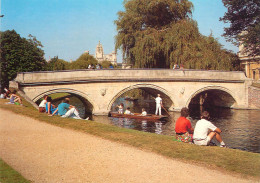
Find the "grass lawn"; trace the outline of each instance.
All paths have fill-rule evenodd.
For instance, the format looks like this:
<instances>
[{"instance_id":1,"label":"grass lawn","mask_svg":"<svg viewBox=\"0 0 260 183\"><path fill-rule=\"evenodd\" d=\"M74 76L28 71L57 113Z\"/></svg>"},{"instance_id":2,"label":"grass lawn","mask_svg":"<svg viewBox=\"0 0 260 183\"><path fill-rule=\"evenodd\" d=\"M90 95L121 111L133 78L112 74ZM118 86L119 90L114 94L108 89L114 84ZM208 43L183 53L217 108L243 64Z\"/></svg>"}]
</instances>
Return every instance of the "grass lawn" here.
<instances>
[{"instance_id":1,"label":"grass lawn","mask_svg":"<svg viewBox=\"0 0 260 183\"><path fill-rule=\"evenodd\" d=\"M27 183L31 182L22 177L19 173L14 170L2 160L0 158L0 182L3 183Z\"/></svg>"},{"instance_id":2,"label":"grass lawn","mask_svg":"<svg viewBox=\"0 0 260 183\"><path fill-rule=\"evenodd\" d=\"M99 123L94 121L78 120L58 117L58 116L49 117L48 115L40 113L28 103L24 99L24 106L10 105L6 105L7 100L1 99L0 102L0 108L12 111L15 113L25 115L38 120L54 125L65 128L67 128L98 136L102 138L126 144L147 151L153 152L166 157L207 167L212 169L213 168L230 173L242 175L244 177L253 177L259 180L260 178L260 154L243 151L234 149L222 148L215 146L198 146L175 141L174 137L149 133L128 129L120 128L115 126Z\"/></svg>"}]
</instances>

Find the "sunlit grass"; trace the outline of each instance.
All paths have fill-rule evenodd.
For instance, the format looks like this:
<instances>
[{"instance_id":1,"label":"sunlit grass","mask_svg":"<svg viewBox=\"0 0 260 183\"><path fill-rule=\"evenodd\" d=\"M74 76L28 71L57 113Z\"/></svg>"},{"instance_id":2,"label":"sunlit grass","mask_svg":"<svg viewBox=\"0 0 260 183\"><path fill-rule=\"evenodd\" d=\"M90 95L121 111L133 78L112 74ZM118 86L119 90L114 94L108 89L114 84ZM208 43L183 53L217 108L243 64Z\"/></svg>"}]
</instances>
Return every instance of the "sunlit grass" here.
<instances>
[{"instance_id":1,"label":"sunlit grass","mask_svg":"<svg viewBox=\"0 0 260 183\"><path fill-rule=\"evenodd\" d=\"M26 180L23 176L13 169L2 160L0 158L0 182L3 183L28 183L31 181Z\"/></svg>"},{"instance_id":2,"label":"sunlit grass","mask_svg":"<svg viewBox=\"0 0 260 183\"><path fill-rule=\"evenodd\" d=\"M83 132L89 134L95 135L102 138L126 144L147 151L153 152L162 155L166 157L204 166L215 169L224 170L231 173L237 173L244 176L251 176L259 178L260 166L260 154L238 150L211 146L207 147L198 146L175 141L173 136L161 135L116 127L111 125L100 123L94 121L78 120L65 118L61 118L57 116L50 117L45 114L40 113L25 101L24 103L24 107L15 105L8 105L4 104L8 100L0 100L0 108L12 111L15 113L24 115L50 124Z\"/></svg>"}]
</instances>

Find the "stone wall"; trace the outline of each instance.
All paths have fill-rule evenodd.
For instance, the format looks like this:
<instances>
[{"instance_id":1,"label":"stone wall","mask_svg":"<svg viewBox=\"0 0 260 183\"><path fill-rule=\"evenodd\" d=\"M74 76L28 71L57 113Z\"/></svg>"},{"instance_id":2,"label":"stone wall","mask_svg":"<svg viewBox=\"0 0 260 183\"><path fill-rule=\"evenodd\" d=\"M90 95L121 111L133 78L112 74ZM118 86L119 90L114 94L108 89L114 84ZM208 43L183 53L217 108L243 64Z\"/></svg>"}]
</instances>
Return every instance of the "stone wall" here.
<instances>
[{"instance_id":1,"label":"stone wall","mask_svg":"<svg viewBox=\"0 0 260 183\"><path fill-rule=\"evenodd\" d=\"M260 109L260 88L258 88L250 86L249 88L248 95L249 95L248 97L249 107L253 109Z\"/></svg>"}]
</instances>

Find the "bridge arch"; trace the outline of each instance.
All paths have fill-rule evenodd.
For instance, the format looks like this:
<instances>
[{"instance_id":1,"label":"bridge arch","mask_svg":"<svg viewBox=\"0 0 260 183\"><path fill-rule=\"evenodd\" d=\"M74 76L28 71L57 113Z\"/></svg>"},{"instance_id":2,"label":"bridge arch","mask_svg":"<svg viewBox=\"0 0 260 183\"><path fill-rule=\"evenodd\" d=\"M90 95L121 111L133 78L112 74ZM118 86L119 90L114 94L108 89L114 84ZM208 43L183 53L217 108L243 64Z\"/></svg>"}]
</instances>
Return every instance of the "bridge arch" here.
<instances>
[{"instance_id":1,"label":"bridge arch","mask_svg":"<svg viewBox=\"0 0 260 183\"><path fill-rule=\"evenodd\" d=\"M68 93L73 94L77 96L82 97L84 99L93 107L92 112L93 113L96 111L94 110L98 108L98 107L89 96L82 92L74 89L66 88L57 88L53 89L46 91L42 93L41 93L32 99L35 103L36 102L40 99L45 95L48 95L56 93Z\"/></svg>"},{"instance_id":2,"label":"bridge arch","mask_svg":"<svg viewBox=\"0 0 260 183\"><path fill-rule=\"evenodd\" d=\"M185 105L187 108L196 97L198 99L199 96L208 93L214 93L217 98L218 99L226 102L226 106L217 105L215 106L226 107L233 107L237 105L237 101L235 96L232 91L224 87L218 86L209 86L200 89L193 93L186 102L186 105ZM217 95L218 93L222 93L222 95ZM219 100L218 102L220 102Z\"/></svg>"},{"instance_id":3,"label":"bridge arch","mask_svg":"<svg viewBox=\"0 0 260 183\"><path fill-rule=\"evenodd\" d=\"M109 103L107 107L107 110L110 111L113 104L116 100L118 98L123 94L127 92L128 91L135 89L141 89L145 91L149 90L154 92L153 93L155 94L160 93L160 94L165 96L170 100L171 104L171 105L167 107L171 108L174 104L174 101L171 96L169 92L165 89L159 86L152 84L136 84L125 88L120 91L115 95L112 98ZM155 92L156 90L156 93Z\"/></svg>"}]
</instances>

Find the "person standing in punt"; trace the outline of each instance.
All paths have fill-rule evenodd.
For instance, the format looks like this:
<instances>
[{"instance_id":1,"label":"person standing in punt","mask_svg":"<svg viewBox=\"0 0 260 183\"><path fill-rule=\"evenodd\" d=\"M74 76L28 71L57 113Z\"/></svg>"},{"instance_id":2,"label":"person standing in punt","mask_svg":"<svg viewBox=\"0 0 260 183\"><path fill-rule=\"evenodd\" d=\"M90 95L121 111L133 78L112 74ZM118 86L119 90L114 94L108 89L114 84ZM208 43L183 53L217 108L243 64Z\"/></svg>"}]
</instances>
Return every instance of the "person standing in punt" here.
<instances>
[{"instance_id":1,"label":"person standing in punt","mask_svg":"<svg viewBox=\"0 0 260 183\"><path fill-rule=\"evenodd\" d=\"M161 99L160 94L157 94L157 97L155 99L156 104L156 108L155 115L159 114L158 113L158 111L160 116L161 114L162 101L162 97Z\"/></svg>"}]
</instances>

